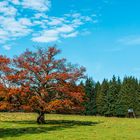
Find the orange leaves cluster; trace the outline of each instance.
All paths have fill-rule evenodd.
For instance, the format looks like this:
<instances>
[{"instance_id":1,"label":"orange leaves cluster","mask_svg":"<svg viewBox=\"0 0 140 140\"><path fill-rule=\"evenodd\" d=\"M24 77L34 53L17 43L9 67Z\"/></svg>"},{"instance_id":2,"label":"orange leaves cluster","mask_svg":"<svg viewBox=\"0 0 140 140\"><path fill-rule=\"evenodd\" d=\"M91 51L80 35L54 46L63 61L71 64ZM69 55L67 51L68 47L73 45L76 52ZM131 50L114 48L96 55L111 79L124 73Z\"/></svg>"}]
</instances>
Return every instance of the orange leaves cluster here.
<instances>
[{"instance_id":1,"label":"orange leaves cluster","mask_svg":"<svg viewBox=\"0 0 140 140\"><path fill-rule=\"evenodd\" d=\"M6 72L10 72L11 70L8 65L10 64L10 59L4 56L0 55L0 72L3 72L1 71Z\"/></svg>"},{"instance_id":2,"label":"orange leaves cluster","mask_svg":"<svg viewBox=\"0 0 140 140\"><path fill-rule=\"evenodd\" d=\"M29 100L29 104L32 109L33 110L37 112L41 111L45 111L46 103L43 99L38 96L32 96Z\"/></svg>"},{"instance_id":3,"label":"orange leaves cluster","mask_svg":"<svg viewBox=\"0 0 140 140\"><path fill-rule=\"evenodd\" d=\"M49 102L47 107L45 108L50 112L56 112L54 111L59 112L67 113L65 112L67 112L68 114L69 110L70 112L73 106L74 105L72 101L68 99L62 99L64 100L59 99L61 100L56 99L56 100Z\"/></svg>"},{"instance_id":4,"label":"orange leaves cluster","mask_svg":"<svg viewBox=\"0 0 140 140\"><path fill-rule=\"evenodd\" d=\"M0 101L0 111L5 111L11 109L9 106L8 102Z\"/></svg>"},{"instance_id":5,"label":"orange leaves cluster","mask_svg":"<svg viewBox=\"0 0 140 140\"><path fill-rule=\"evenodd\" d=\"M22 110L26 112L32 112L33 111L30 105L21 105L20 109L21 107L21 111Z\"/></svg>"}]
</instances>

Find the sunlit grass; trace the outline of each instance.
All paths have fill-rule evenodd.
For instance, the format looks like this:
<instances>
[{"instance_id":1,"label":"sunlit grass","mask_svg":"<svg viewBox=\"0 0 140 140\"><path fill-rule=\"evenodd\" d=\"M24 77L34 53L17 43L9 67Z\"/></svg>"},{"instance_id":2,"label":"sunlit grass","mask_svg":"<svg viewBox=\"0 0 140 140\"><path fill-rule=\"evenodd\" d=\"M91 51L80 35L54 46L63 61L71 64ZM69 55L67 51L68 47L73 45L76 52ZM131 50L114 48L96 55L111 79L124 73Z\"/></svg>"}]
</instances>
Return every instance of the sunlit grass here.
<instances>
[{"instance_id":1,"label":"sunlit grass","mask_svg":"<svg viewBox=\"0 0 140 140\"><path fill-rule=\"evenodd\" d=\"M96 117L92 116L88 116L68 115L54 115L56 114L50 115L46 115L47 124L43 125L40 125L36 124L36 117L37 115L33 113L0 113L0 140L140 140L140 119L117 118Z\"/></svg>"}]
</instances>

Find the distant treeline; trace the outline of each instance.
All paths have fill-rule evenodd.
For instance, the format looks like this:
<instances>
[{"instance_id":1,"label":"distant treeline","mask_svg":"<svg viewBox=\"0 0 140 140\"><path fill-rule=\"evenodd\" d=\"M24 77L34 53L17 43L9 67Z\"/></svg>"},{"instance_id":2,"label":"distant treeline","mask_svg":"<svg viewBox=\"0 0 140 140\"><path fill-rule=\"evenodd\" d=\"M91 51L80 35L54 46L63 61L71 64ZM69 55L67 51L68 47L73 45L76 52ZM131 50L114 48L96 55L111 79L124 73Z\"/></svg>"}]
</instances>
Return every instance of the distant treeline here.
<instances>
[{"instance_id":1,"label":"distant treeline","mask_svg":"<svg viewBox=\"0 0 140 140\"><path fill-rule=\"evenodd\" d=\"M87 100L84 102L85 110L84 114L87 115L99 115L108 116L127 117L128 115L128 109L131 108L133 109L136 115L136 116L140 116L140 81L137 79L133 77L126 77L122 80L121 81L119 77L112 76L114 77L110 80L111 81L104 79L103 82L99 82L95 83L92 78L87 78L85 82L81 82L81 85L84 87Z\"/></svg>"}]
</instances>

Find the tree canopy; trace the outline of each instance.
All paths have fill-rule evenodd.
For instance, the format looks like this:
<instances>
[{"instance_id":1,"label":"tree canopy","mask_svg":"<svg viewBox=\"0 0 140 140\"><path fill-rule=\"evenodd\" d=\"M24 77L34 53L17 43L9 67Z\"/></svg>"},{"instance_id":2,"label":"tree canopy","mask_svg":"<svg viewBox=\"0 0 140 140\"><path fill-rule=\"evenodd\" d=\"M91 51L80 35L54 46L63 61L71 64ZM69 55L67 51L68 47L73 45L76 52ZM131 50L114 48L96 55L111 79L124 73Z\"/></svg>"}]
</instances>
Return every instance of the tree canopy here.
<instances>
[{"instance_id":1,"label":"tree canopy","mask_svg":"<svg viewBox=\"0 0 140 140\"><path fill-rule=\"evenodd\" d=\"M18 56L11 60L3 56L1 56L0 64L2 68L0 69L1 73L1 79L3 79L1 82L1 86L4 87L4 90L10 90L6 92L4 102L1 104L5 105L4 108L1 105L0 108L2 109L19 110L24 110L33 111L39 113L38 123L44 123L44 114L48 112L74 112L83 110L83 106L81 106L81 102L83 102L84 92L81 86L77 86L76 83L79 79L84 78L85 67L76 66L66 62L66 59L62 58L63 59L57 59L56 56L61 52L54 47L50 47L47 49L40 48L35 52L27 50L22 54ZM12 67L8 67L10 63ZM5 85L5 81L8 82Z\"/></svg>"}]
</instances>

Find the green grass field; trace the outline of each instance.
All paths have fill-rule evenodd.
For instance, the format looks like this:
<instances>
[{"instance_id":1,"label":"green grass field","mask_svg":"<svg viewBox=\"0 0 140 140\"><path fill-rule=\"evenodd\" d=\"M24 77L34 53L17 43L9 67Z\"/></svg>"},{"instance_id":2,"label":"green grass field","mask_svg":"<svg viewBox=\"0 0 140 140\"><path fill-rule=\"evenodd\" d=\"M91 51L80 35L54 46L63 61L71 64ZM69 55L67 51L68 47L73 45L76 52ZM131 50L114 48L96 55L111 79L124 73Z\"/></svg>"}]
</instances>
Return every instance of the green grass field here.
<instances>
[{"instance_id":1,"label":"green grass field","mask_svg":"<svg viewBox=\"0 0 140 140\"><path fill-rule=\"evenodd\" d=\"M90 116L66 115L46 115L47 124L43 125L38 125L35 120L37 115L32 113L0 113L0 140L140 140L140 119L115 118L98 117Z\"/></svg>"}]
</instances>

